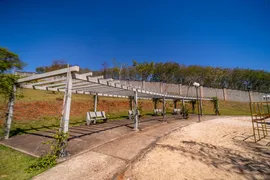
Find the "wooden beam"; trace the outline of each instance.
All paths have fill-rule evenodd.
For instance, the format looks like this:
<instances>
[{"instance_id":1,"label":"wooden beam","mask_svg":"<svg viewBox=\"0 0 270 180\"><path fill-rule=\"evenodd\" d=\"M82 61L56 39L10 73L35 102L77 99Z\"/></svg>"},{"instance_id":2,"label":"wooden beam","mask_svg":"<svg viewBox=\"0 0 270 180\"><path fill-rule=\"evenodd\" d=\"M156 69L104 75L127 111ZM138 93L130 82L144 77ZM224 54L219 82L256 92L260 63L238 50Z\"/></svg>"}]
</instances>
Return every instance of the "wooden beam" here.
<instances>
[{"instance_id":1,"label":"wooden beam","mask_svg":"<svg viewBox=\"0 0 270 180\"><path fill-rule=\"evenodd\" d=\"M72 88L72 76L70 71L67 76L67 88L65 92L65 98L64 96L65 101L63 109L64 109L62 119L62 131L65 133L69 132L68 131L69 126L70 112L71 104Z\"/></svg>"},{"instance_id":2,"label":"wooden beam","mask_svg":"<svg viewBox=\"0 0 270 180\"><path fill-rule=\"evenodd\" d=\"M65 84L66 86L66 82L61 82L63 83L51 84L45 86L48 87L55 87L59 88L62 87L66 87ZM72 83L73 83L73 87L78 84L84 81L78 80L73 80Z\"/></svg>"},{"instance_id":3,"label":"wooden beam","mask_svg":"<svg viewBox=\"0 0 270 180\"><path fill-rule=\"evenodd\" d=\"M54 83L55 82L66 81L66 77L62 78L61 78L53 80L43 81L36 83L28 84L32 86L37 86L47 84Z\"/></svg>"},{"instance_id":4,"label":"wooden beam","mask_svg":"<svg viewBox=\"0 0 270 180\"><path fill-rule=\"evenodd\" d=\"M98 111L97 110L98 96L97 92L94 96L94 112Z\"/></svg>"},{"instance_id":5,"label":"wooden beam","mask_svg":"<svg viewBox=\"0 0 270 180\"><path fill-rule=\"evenodd\" d=\"M134 109L135 113L134 122L134 130L137 131L138 131L138 93L136 90L134 93Z\"/></svg>"},{"instance_id":6,"label":"wooden beam","mask_svg":"<svg viewBox=\"0 0 270 180\"><path fill-rule=\"evenodd\" d=\"M102 79L104 77L102 76L90 77L75 73L73 75L74 80L75 79L86 81L98 83L98 79Z\"/></svg>"},{"instance_id":7,"label":"wooden beam","mask_svg":"<svg viewBox=\"0 0 270 180\"><path fill-rule=\"evenodd\" d=\"M57 70L41 74L39 74L23 78L17 80L17 84L18 83L28 82L33 80L37 80L50 77L62 75L66 74L68 72L68 68L64 68L64 69ZM69 68L70 72L79 72L79 68L78 66L74 66Z\"/></svg>"},{"instance_id":8,"label":"wooden beam","mask_svg":"<svg viewBox=\"0 0 270 180\"><path fill-rule=\"evenodd\" d=\"M86 73L80 74L87 77L88 76L92 76L93 74L93 72L90 72Z\"/></svg>"},{"instance_id":9,"label":"wooden beam","mask_svg":"<svg viewBox=\"0 0 270 180\"><path fill-rule=\"evenodd\" d=\"M90 84L88 81L88 85L80 86L76 86L72 89L75 90L76 89L77 90L84 89L92 87L94 87L103 86L99 84Z\"/></svg>"},{"instance_id":10,"label":"wooden beam","mask_svg":"<svg viewBox=\"0 0 270 180\"><path fill-rule=\"evenodd\" d=\"M163 97L163 120L166 120L166 108L165 95Z\"/></svg>"}]
</instances>

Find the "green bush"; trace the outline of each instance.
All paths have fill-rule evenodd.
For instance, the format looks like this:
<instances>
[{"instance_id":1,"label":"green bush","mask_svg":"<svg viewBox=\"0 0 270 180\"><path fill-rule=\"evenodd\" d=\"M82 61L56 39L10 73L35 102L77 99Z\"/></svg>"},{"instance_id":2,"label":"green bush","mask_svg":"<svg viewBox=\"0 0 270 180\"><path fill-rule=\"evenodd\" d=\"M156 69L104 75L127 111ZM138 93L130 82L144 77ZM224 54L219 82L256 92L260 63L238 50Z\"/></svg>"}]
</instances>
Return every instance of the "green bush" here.
<instances>
[{"instance_id":1,"label":"green bush","mask_svg":"<svg viewBox=\"0 0 270 180\"><path fill-rule=\"evenodd\" d=\"M214 107L214 110L213 108L215 115L221 115L220 111L219 110L219 99L217 97L213 97L211 101L213 103Z\"/></svg>"},{"instance_id":2,"label":"green bush","mask_svg":"<svg viewBox=\"0 0 270 180\"><path fill-rule=\"evenodd\" d=\"M45 155L40 157L37 162L36 162L28 167L28 172L36 171L37 170L49 168L55 166L57 163L57 159L60 157L66 156L66 151L65 151L67 144L68 134L61 131L62 132L57 132L54 136L54 140L50 141L44 142L44 144L50 144L50 152L47 152L49 153Z\"/></svg>"},{"instance_id":3,"label":"green bush","mask_svg":"<svg viewBox=\"0 0 270 180\"><path fill-rule=\"evenodd\" d=\"M185 105L183 106L182 107L182 115L184 119L188 119L189 117L189 110Z\"/></svg>"}]
</instances>

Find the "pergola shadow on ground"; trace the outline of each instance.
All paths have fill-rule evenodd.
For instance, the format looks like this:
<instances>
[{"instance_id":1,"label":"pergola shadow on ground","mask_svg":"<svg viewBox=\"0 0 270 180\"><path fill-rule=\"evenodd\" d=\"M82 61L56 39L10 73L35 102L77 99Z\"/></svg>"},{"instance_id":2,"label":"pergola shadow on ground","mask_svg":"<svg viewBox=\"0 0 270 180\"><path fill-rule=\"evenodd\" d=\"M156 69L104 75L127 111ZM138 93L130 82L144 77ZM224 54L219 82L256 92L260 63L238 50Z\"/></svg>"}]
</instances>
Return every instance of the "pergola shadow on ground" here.
<instances>
[{"instance_id":1,"label":"pergola shadow on ground","mask_svg":"<svg viewBox=\"0 0 270 180\"><path fill-rule=\"evenodd\" d=\"M120 120L113 120L106 123L99 123L88 126L83 124L70 127L69 130L69 134L67 151L70 156L89 150L90 150L103 144L126 135L133 133L134 123L128 119L124 119ZM48 142L54 140L53 136L60 129L55 127L47 130L44 130L31 132L21 135L14 136L5 141L1 141L0 143L7 146L33 156L38 157L47 153L50 149L50 144L44 144L44 142ZM140 130L144 131L143 130L164 124L171 123L177 121L188 121L192 122L192 120L185 120L179 115L172 115L167 117L167 122L163 121L163 116L156 116L144 118L140 118L139 125L140 123ZM195 116L190 119L196 119Z\"/></svg>"},{"instance_id":2,"label":"pergola shadow on ground","mask_svg":"<svg viewBox=\"0 0 270 180\"><path fill-rule=\"evenodd\" d=\"M163 99L163 108L162 112L164 121L166 118L166 100L174 100L172 101L182 100L183 105L185 100L193 100L199 98L193 97L180 95L176 95L164 93L159 93L147 90L142 87L135 87L128 85L122 84L119 80L109 79L104 79L103 76L92 76L92 72L81 74L79 74L80 67L76 66L66 68L41 74L35 75L29 77L18 79L15 85L13 85L13 92L9 99L9 103L8 114L6 119L5 128L5 139L9 139L12 120L13 114L13 110L15 99L15 93L18 86L22 88L27 88L51 91L55 91L64 92L63 106L62 111L62 116L60 124L60 128L63 133L69 132L69 124L71 104L72 95L73 93L95 95L94 108L94 113L98 114L97 109L97 97L102 96L117 97L133 99L133 103L132 114L134 120L134 124L133 126L134 130L138 130L139 126L139 122L138 99ZM200 97L201 102L204 100L210 100L210 98L204 98ZM200 105L201 107L201 103L197 103Z\"/></svg>"},{"instance_id":3,"label":"pergola shadow on ground","mask_svg":"<svg viewBox=\"0 0 270 180\"><path fill-rule=\"evenodd\" d=\"M180 115L172 117L166 115L166 101L170 100L174 102L174 107L175 109L178 101L182 101L183 108L186 100L187 101L198 99L198 108L200 105L198 116L202 115L202 100L212 100L209 98L195 97L154 92L147 90L142 87L136 87L124 84L122 84L119 80L109 79L104 79L103 76L92 76L92 72L89 73L79 74L79 67L77 66L67 68L19 79L13 87L13 93L10 97L9 102L8 114L6 119L5 128L5 140L0 143L34 156L40 156L46 154L50 149L50 144L43 144L45 142L54 140L54 135L59 132L69 135L67 148L62 151L66 151L71 155L77 154L86 150L92 149L116 138L118 138L134 131L134 132L163 123L168 123L177 119L181 119ZM59 128L53 126L46 130L31 132L22 129L11 133L18 133L20 130L27 134L12 137L9 140L12 121L16 89L17 87L34 89L51 91L64 92L63 105ZM94 104L94 112L87 112L87 124L89 124L89 118L91 114L96 114L96 120L99 113L103 114L101 117L106 119L104 111L100 112L97 111L98 103L98 96L102 96L122 98L129 98L131 100L131 109L132 115L129 120L116 120L105 123L97 124L88 126L84 125L70 127L70 116L72 93L81 94L95 95ZM151 118L147 118L139 119L138 100L141 99L162 99L162 116Z\"/></svg>"}]
</instances>

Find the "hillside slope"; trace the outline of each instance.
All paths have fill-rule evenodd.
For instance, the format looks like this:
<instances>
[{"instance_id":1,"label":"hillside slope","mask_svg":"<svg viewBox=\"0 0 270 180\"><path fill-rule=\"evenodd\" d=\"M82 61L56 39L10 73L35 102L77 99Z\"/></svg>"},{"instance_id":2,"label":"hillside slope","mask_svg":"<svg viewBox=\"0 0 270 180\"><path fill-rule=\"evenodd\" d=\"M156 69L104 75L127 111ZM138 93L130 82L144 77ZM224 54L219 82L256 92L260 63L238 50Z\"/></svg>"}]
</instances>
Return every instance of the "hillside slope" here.
<instances>
[{"instance_id":1,"label":"hillside slope","mask_svg":"<svg viewBox=\"0 0 270 180\"><path fill-rule=\"evenodd\" d=\"M14 111L14 119L12 127L15 132L15 134L22 131L34 129L44 128L52 126L59 127L59 119L61 115L63 100L63 93L57 92L44 91L28 89L18 90L22 96L16 100ZM129 100L124 98L119 98L99 97L98 104L98 110L105 111L107 115L110 119L121 118L126 118L129 107ZM94 100L92 95L86 95L72 94L71 117L71 123L84 123L86 116L86 111L93 111L93 104ZM222 115L249 115L249 107L248 103L230 102L220 101L220 110ZM142 115L151 115L154 107L152 100L139 100L139 108ZM203 101L203 110L204 114L213 114L213 104L209 101ZM0 124L3 125L5 112L6 112L6 102L2 100L0 103L0 117L1 119ZM173 101L167 101L167 113L171 113L173 108ZM191 104L186 103L190 111L191 113ZM162 103L158 103L158 108L162 108ZM181 108L181 102L178 102L178 107Z\"/></svg>"}]
</instances>

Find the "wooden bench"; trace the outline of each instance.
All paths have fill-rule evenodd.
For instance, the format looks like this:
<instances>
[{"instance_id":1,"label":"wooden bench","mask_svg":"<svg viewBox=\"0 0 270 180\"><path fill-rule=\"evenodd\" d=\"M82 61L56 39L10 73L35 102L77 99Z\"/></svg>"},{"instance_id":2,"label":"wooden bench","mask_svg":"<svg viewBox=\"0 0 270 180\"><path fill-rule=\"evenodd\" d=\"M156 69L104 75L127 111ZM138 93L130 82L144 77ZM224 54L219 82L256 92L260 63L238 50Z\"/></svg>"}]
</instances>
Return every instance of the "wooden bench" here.
<instances>
[{"instance_id":1,"label":"wooden bench","mask_svg":"<svg viewBox=\"0 0 270 180\"><path fill-rule=\"evenodd\" d=\"M129 120L135 119L134 118L135 114L135 110L129 110L128 112L128 116ZM141 117L140 112L138 109L138 116Z\"/></svg>"},{"instance_id":2,"label":"wooden bench","mask_svg":"<svg viewBox=\"0 0 270 180\"><path fill-rule=\"evenodd\" d=\"M107 122L107 118L104 111L98 111L96 112L87 112L87 116L86 121L87 125L90 125L92 121L94 124L96 124L96 121L99 120L103 120L103 122Z\"/></svg>"},{"instance_id":3,"label":"wooden bench","mask_svg":"<svg viewBox=\"0 0 270 180\"><path fill-rule=\"evenodd\" d=\"M163 110L161 109L154 109L154 115L163 115Z\"/></svg>"},{"instance_id":4,"label":"wooden bench","mask_svg":"<svg viewBox=\"0 0 270 180\"><path fill-rule=\"evenodd\" d=\"M179 114L181 114L181 109L173 109L173 113L174 115Z\"/></svg>"}]
</instances>

